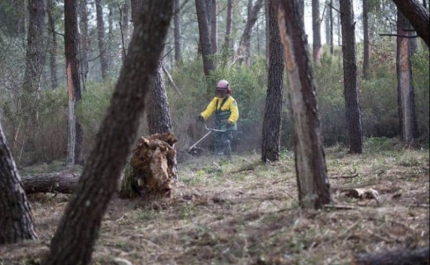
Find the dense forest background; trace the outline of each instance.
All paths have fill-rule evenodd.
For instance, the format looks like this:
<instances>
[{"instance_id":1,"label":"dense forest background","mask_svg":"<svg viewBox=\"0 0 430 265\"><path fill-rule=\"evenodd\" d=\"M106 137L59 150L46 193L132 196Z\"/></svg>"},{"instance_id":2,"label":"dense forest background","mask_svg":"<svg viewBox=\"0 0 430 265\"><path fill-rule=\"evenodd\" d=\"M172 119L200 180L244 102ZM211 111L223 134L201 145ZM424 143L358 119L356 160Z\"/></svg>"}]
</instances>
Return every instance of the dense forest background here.
<instances>
[{"instance_id":1,"label":"dense forest background","mask_svg":"<svg viewBox=\"0 0 430 265\"><path fill-rule=\"evenodd\" d=\"M179 140L177 147L178 151L185 150L202 136L204 132L202 125L195 122L197 114L202 111L213 96L214 83L223 78L229 81L240 109L239 131L236 136L236 152L258 151L261 147L262 128L268 79L266 8L262 1L234 1L221 0L207 2L215 4L214 13L210 16L211 40L213 48L211 58L216 66L207 76L202 58L203 49L200 33L195 1L177 1L178 12L171 26L161 65L163 82L166 88L174 132ZM68 122L70 111L66 61L65 15L62 1L32 1L32 5L26 5L26 1L12 1L0 0L0 117L10 148L19 167L66 159L68 148ZM76 116L82 127L82 147L81 152L83 159L88 156L115 86L133 28L132 17L133 1L93 1L79 0L77 17L79 33L75 38L78 44L77 55L79 70L81 97L76 103ZM357 58L359 77L359 93L364 137L400 137L396 66L397 38L397 9L393 1L381 0L354 1ZM317 93L319 113L325 146L346 144L347 133L346 129L340 18L338 1L304 1L304 17L309 43L309 54L315 54L315 36L319 36L321 43L320 51L313 61L313 76ZM415 49L411 56L413 84L418 133L414 138L413 144L428 149L429 138L429 49L420 38L410 38L414 41ZM282 148L292 149L292 131L289 112L289 100L285 95L282 119ZM368 60L365 64L364 34L368 36ZM141 135L149 134L146 119L142 119ZM36 60L30 60L35 48L42 56ZM40 25L39 30L31 39L32 25ZM319 35L315 35L314 21L319 21ZM32 85L28 75L32 72L36 85ZM368 11L365 25L363 13L364 5ZM229 22L229 4L231 4L231 27L227 26ZM284 78L286 93L289 82ZM316 3L318 19L314 20Z\"/></svg>"}]
</instances>

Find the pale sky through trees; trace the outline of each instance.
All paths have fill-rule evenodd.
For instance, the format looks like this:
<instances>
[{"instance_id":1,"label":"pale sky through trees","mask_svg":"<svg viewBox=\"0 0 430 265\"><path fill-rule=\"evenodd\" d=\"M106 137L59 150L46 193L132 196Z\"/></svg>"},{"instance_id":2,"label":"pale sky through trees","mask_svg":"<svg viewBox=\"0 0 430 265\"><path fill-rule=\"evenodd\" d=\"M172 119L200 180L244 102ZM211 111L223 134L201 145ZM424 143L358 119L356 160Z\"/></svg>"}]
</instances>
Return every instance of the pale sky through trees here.
<instances>
[{"instance_id":1,"label":"pale sky through trees","mask_svg":"<svg viewBox=\"0 0 430 265\"><path fill-rule=\"evenodd\" d=\"M362 2L358 0L353 1L355 21L357 22L355 30L356 40L357 44L363 40L362 33ZM308 38L308 44L312 45L313 41L312 26L312 4L311 0L305 0L305 31ZM321 43L325 45L325 17L328 11L328 7L325 0L320 0L320 18L322 18L321 25ZM337 45L339 36L338 36L336 28L334 30L334 44ZM335 24L337 24L337 11L333 9L333 19ZM334 1L333 5L337 6Z\"/></svg>"}]
</instances>

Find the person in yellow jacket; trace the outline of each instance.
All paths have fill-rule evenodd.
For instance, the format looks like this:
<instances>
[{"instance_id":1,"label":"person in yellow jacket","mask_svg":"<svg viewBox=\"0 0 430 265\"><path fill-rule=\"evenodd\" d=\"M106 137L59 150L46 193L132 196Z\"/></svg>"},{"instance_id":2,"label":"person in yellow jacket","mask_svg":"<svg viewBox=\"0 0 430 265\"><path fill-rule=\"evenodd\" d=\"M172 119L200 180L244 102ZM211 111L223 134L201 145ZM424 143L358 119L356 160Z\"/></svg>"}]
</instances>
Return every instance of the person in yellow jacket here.
<instances>
[{"instance_id":1,"label":"person in yellow jacket","mask_svg":"<svg viewBox=\"0 0 430 265\"><path fill-rule=\"evenodd\" d=\"M219 155L223 155L231 156L231 143L233 136L231 132L237 130L237 122L239 118L239 111L236 100L231 95L231 89L228 82L225 79L218 82L216 89L216 96L211 101L206 108L198 117L199 121L205 121L215 112L215 129L224 130L223 132L214 131L214 141L215 153Z\"/></svg>"}]
</instances>

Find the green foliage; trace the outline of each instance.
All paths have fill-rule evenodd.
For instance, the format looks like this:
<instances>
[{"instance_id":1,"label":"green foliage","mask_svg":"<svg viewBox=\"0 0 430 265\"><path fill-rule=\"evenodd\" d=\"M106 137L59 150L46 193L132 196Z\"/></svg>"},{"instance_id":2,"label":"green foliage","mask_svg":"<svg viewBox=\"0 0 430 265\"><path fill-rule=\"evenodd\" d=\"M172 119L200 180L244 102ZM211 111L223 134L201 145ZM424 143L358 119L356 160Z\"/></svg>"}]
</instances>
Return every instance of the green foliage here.
<instances>
[{"instance_id":1,"label":"green foliage","mask_svg":"<svg viewBox=\"0 0 430 265\"><path fill-rule=\"evenodd\" d=\"M393 150L393 146L395 145L395 141L389 138L385 137L369 137L364 139L364 146L366 150L366 152L371 153L379 153L385 151L389 151Z\"/></svg>"},{"instance_id":2,"label":"green foliage","mask_svg":"<svg viewBox=\"0 0 430 265\"><path fill-rule=\"evenodd\" d=\"M342 58L332 55L328 53L324 53L321 59L321 67L314 66L314 81L316 89L321 127L324 138L324 143L330 145L336 144L338 142L343 142L345 138L345 112L344 110L345 106L343 94L343 75Z\"/></svg>"},{"instance_id":3,"label":"green foliage","mask_svg":"<svg viewBox=\"0 0 430 265\"><path fill-rule=\"evenodd\" d=\"M64 158L67 148L67 94L63 91L57 90L55 91L43 91L38 98L38 103L35 110L38 114L38 122L29 121L23 116L18 104L15 103L17 99L13 98L8 99L3 105L4 130L6 135L15 137L9 137L9 148L11 148L14 158L18 165L31 165L35 163L50 162L56 159Z\"/></svg>"},{"instance_id":4,"label":"green foliage","mask_svg":"<svg viewBox=\"0 0 430 265\"><path fill-rule=\"evenodd\" d=\"M221 79L229 80L232 90L232 96L237 100L240 112L240 118L238 126L242 142L238 150L258 152L261 142L261 128L263 121L266 97L267 83L266 63L264 57L252 57L252 66L224 64L213 71L207 79L204 75L201 58L187 59L177 64L175 68L169 70L179 92L173 86L166 77L166 84L173 129L179 141L177 145L179 150L184 150L203 136L206 132L202 124L196 122L197 115L205 109L210 100L214 97L215 85ZM24 57L22 42L17 38L9 37L0 33L0 65L4 66L0 70L2 125L18 165L27 165L64 159L67 152L67 122L68 108L67 89L41 90L37 108L39 119L37 126L26 124L24 117L20 113L20 83ZM395 41L375 42L371 52L370 69L370 78L366 80L359 80L360 104L362 112L363 135L367 142L367 148L386 149L380 139L387 139L398 135L397 94L397 84L395 58ZM315 85L324 144L329 145L343 144L346 138L343 67L340 49L336 48L333 56L326 50L323 54L320 66L313 65L313 80ZM113 81L100 82L87 82L81 100L77 105L76 114L83 128L84 133L82 156L86 157L93 146L94 140L109 104L114 87ZM420 136L419 143L428 147L429 127L429 79L428 50L424 49L418 51L412 58L416 108ZM288 86L284 98L281 147L291 151L293 143L291 118L288 106ZM209 146L211 135L198 145L204 148ZM9 60L11 54L19 59ZM213 118L208 121L208 125L212 124Z\"/></svg>"},{"instance_id":5,"label":"green foliage","mask_svg":"<svg viewBox=\"0 0 430 265\"><path fill-rule=\"evenodd\" d=\"M76 110L76 114L82 126L84 132L84 136L82 149L84 158L92 148L95 140L95 136L99 129L101 123L103 119L107 108L108 108L112 94L114 89L114 85L110 83L101 83L91 82L86 85L86 90L82 95L82 99L78 102Z\"/></svg>"},{"instance_id":6,"label":"green foliage","mask_svg":"<svg viewBox=\"0 0 430 265\"><path fill-rule=\"evenodd\" d=\"M413 78L415 93L416 111L418 123L418 127L421 137L421 141L426 143L427 147L429 143L429 108L430 110L429 101L429 87L430 89L429 76L430 71L429 62L429 49L422 49L412 56L412 66Z\"/></svg>"},{"instance_id":7,"label":"green foliage","mask_svg":"<svg viewBox=\"0 0 430 265\"><path fill-rule=\"evenodd\" d=\"M397 84L395 76L384 78L376 78L361 81L361 99L362 117L364 136L376 136L393 137L398 134L397 100L397 90L396 88Z\"/></svg>"}]
</instances>

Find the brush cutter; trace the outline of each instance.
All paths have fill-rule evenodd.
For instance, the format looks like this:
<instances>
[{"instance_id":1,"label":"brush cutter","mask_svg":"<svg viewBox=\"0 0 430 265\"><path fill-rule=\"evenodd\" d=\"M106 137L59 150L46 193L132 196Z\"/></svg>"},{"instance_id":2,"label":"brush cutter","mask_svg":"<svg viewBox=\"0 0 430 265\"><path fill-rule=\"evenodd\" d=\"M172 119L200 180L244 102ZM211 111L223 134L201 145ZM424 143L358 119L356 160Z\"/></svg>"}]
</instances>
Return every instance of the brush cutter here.
<instances>
[{"instance_id":1,"label":"brush cutter","mask_svg":"<svg viewBox=\"0 0 430 265\"><path fill-rule=\"evenodd\" d=\"M200 148L195 147L204 139L213 132L224 132L228 130L224 130L212 128L208 128L206 124L205 125L205 129L209 131L204 135L204 136L191 146L188 149L188 153L192 154L193 155L197 155L197 156L201 154L203 150Z\"/></svg>"}]
</instances>

